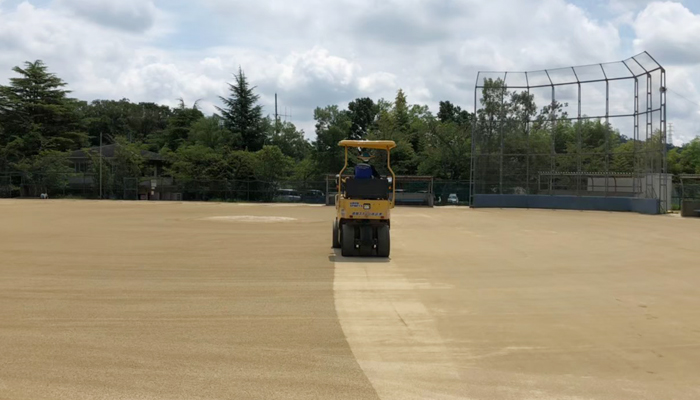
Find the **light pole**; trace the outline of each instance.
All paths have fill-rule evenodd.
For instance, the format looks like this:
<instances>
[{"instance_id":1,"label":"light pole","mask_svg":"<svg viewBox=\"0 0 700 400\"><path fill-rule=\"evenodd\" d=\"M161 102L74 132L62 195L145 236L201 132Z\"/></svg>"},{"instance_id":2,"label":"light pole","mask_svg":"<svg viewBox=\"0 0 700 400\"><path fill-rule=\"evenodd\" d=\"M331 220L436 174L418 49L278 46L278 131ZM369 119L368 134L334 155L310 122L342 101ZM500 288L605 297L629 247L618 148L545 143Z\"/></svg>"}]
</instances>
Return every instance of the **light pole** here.
<instances>
[{"instance_id":1,"label":"light pole","mask_svg":"<svg viewBox=\"0 0 700 400\"><path fill-rule=\"evenodd\" d=\"M99 155L100 153L99 161L100 159L99 172L100 175L99 180L99 195L100 201L103 197L102 174L102 166L103 162L102 155L102 147L103 135L101 131L100 134Z\"/></svg>"}]
</instances>

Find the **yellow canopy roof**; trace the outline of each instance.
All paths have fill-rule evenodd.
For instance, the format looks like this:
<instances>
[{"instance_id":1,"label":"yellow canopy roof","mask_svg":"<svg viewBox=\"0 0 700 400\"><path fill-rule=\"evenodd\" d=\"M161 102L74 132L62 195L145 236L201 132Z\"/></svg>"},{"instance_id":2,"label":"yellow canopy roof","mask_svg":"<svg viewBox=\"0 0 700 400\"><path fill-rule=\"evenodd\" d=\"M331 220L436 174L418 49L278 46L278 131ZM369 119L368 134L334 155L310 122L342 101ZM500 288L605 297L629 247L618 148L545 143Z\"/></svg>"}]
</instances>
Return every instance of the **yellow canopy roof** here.
<instances>
[{"instance_id":1,"label":"yellow canopy roof","mask_svg":"<svg viewBox=\"0 0 700 400\"><path fill-rule=\"evenodd\" d=\"M338 143L339 146L346 147L354 147L374 149L388 150L392 149L396 147L396 142L389 140L343 140Z\"/></svg>"}]
</instances>

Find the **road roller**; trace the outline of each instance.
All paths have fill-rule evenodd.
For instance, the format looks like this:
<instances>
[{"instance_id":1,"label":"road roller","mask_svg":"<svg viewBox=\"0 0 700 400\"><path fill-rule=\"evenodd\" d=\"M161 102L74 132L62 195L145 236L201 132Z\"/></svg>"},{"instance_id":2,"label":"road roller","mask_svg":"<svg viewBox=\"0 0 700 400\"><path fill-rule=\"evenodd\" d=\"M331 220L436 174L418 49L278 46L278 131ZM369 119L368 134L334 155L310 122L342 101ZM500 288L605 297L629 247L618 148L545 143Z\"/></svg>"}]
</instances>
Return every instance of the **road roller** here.
<instances>
[{"instance_id":1,"label":"road roller","mask_svg":"<svg viewBox=\"0 0 700 400\"><path fill-rule=\"evenodd\" d=\"M383 140L344 140L337 143L345 150L345 160L344 167L337 176L337 193L335 197L336 215L333 225L333 248L340 249L343 257L390 257L390 211L395 205L396 178L391 166L391 150L396 147L395 141ZM383 176L379 174L374 166L370 164L370 159L375 157L371 152L386 151L387 168L390 175ZM349 151L356 148L362 154L357 157L362 161L355 165L353 174L348 174Z\"/></svg>"}]
</instances>

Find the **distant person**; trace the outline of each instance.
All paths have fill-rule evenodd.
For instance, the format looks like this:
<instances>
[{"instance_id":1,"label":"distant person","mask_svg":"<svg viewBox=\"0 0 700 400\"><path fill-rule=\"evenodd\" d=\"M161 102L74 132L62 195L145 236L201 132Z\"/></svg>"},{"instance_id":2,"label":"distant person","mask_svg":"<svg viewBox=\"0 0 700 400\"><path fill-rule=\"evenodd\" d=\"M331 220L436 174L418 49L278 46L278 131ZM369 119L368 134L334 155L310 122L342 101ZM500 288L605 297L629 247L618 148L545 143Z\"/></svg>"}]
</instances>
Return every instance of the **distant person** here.
<instances>
[{"instance_id":1,"label":"distant person","mask_svg":"<svg viewBox=\"0 0 700 400\"><path fill-rule=\"evenodd\" d=\"M355 179L381 179L381 176L373 165L369 164L369 162L372 157L368 152L363 152L358 158L364 162L358 163L355 167Z\"/></svg>"}]
</instances>

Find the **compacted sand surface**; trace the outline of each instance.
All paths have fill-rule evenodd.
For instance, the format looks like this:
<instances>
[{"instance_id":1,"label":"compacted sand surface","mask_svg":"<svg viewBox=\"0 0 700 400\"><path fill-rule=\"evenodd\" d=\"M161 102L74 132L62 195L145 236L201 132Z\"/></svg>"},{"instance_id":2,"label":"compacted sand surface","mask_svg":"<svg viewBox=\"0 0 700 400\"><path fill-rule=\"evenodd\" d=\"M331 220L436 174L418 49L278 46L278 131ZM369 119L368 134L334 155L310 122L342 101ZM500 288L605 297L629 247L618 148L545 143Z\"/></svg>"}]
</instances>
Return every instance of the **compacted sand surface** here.
<instances>
[{"instance_id":1,"label":"compacted sand surface","mask_svg":"<svg viewBox=\"0 0 700 400\"><path fill-rule=\"evenodd\" d=\"M396 208L392 222L392 259L344 259L330 249L333 207L190 203L0 200L0 399L379 399L700 399L700 222L667 216L561 211Z\"/></svg>"}]
</instances>

